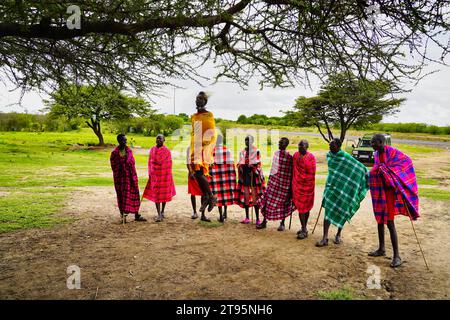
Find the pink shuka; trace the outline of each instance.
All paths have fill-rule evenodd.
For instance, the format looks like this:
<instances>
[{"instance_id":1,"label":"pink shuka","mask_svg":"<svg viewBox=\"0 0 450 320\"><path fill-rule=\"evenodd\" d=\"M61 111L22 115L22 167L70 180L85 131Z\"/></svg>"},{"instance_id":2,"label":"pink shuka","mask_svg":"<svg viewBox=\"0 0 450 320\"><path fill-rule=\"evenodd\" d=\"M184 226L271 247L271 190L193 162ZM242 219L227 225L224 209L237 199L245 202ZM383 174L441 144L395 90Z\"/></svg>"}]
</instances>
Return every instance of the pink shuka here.
<instances>
[{"instance_id":1,"label":"pink shuka","mask_svg":"<svg viewBox=\"0 0 450 320\"><path fill-rule=\"evenodd\" d=\"M171 198L176 195L175 187L172 174L172 163L171 152L167 147L163 146L159 148L155 146L150 150L148 164L148 169L149 179L144 192L143 196L147 199L156 203L169 202L173 199Z\"/></svg>"},{"instance_id":2,"label":"pink shuka","mask_svg":"<svg viewBox=\"0 0 450 320\"><path fill-rule=\"evenodd\" d=\"M369 179L370 189L375 217L378 223L386 223L388 215L386 194L385 191L385 184L391 186L395 191L395 215L401 214L409 217L415 221L419 216L419 207L418 188L413 164L410 158L398 150L390 146L385 146L385 163L380 163L378 152L374 152L374 158L375 162L370 174Z\"/></svg>"},{"instance_id":3,"label":"pink shuka","mask_svg":"<svg viewBox=\"0 0 450 320\"><path fill-rule=\"evenodd\" d=\"M262 213L267 220L280 220L288 216L290 216L295 209L295 207L292 201L292 191L291 187L292 181L292 173L293 157L285 150L275 152L275 153L266 191L264 193L257 202L261 209Z\"/></svg>"},{"instance_id":4,"label":"pink shuka","mask_svg":"<svg viewBox=\"0 0 450 320\"><path fill-rule=\"evenodd\" d=\"M120 156L120 151L117 146L112 152L110 158L111 167L113 172L113 176L117 199L119 209L121 213L125 213L138 214L140 206L140 201L138 181L135 165L135 160L130 148L126 147L124 156Z\"/></svg>"},{"instance_id":5,"label":"pink shuka","mask_svg":"<svg viewBox=\"0 0 450 320\"><path fill-rule=\"evenodd\" d=\"M316 162L315 156L308 151L304 156L298 152L296 152L293 157L293 178L292 183L293 201L299 213L299 214L308 213L312 208L314 204L315 186Z\"/></svg>"}]
</instances>

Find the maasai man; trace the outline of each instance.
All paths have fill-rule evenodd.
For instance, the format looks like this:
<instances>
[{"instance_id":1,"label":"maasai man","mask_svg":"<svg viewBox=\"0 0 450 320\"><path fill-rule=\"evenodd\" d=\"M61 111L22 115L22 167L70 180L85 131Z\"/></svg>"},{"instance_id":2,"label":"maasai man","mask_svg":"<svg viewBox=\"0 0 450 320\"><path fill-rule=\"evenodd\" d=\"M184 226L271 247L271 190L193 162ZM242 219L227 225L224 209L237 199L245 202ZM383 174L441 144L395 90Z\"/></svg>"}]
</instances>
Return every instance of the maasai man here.
<instances>
[{"instance_id":1,"label":"maasai man","mask_svg":"<svg viewBox=\"0 0 450 320\"><path fill-rule=\"evenodd\" d=\"M135 160L131 150L127 145L127 139L124 134L120 134L116 137L119 144L112 152L110 157L110 161L113 174L114 183L117 196L118 205L122 219L125 223L127 214L135 214L135 221L147 221L139 214L140 202L138 180L135 165Z\"/></svg>"},{"instance_id":2,"label":"maasai man","mask_svg":"<svg viewBox=\"0 0 450 320\"><path fill-rule=\"evenodd\" d=\"M293 157L286 149L289 144L289 139L284 137L279 140L279 150L275 152L273 159L272 166L266 190L256 203L260 206L264 218L263 222L256 227L259 229L267 228L267 220L281 220L278 231L284 231L285 229L284 222L286 217L290 216L295 209L295 207L292 201L292 175Z\"/></svg>"},{"instance_id":3,"label":"maasai man","mask_svg":"<svg viewBox=\"0 0 450 320\"><path fill-rule=\"evenodd\" d=\"M249 213L249 207L254 207L256 214L256 225L260 225L259 214L259 208L256 204L257 200L263 193L265 189L265 182L261 162L261 155L259 150L254 145L254 140L253 136L247 136L245 139L245 143L246 147L239 153L238 172L238 183L235 196L236 202L239 206L245 208L246 218L240 222L246 224L250 224Z\"/></svg>"},{"instance_id":4,"label":"maasai man","mask_svg":"<svg viewBox=\"0 0 450 320\"><path fill-rule=\"evenodd\" d=\"M382 134L377 134L372 137L371 143L372 147L375 150L374 155L375 164L370 172L370 177L369 181L374 213L378 226L379 248L374 251L369 253L369 256L385 256L384 223L388 226L394 254L390 267L397 267L401 265L402 261L399 254L398 241L394 220L394 216L399 214L407 216L412 220L416 220L419 216L419 208L418 189L415 172L412 161L409 157L393 147L385 145L385 138Z\"/></svg>"},{"instance_id":5,"label":"maasai man","mask_svg":"<svg viewBox=\"0 0 450 320\"><path fill-rule=\"evenodd\" d=\"M201 189L195 177L195 172L191 163L190 158L191 153L190 151L190 147L188 147L186 153L186 164L188 171L188 194L190 194L191 202L191 204L193 212L191 218L192 219L196 219L198 218L196 202L196 196L200 196L201 198L201 203L206 200Z\"/></svg>"},{"instance_id":6,"label":"maasai man","mask_svg":"<svg viewBox=\"0 0 450 320\"><path fill-rule=\"evenodd\" d=\"M336 138L331 141L329 145L330 150L327 154L328 170L328 175L321 205L325 210L325 214L322 240L316 243L316 247L322 247L328 245L328 231L331 223L339 228L335 237L334 244L341 244L341 234L344 224L352 218L359 208L368 190L368 170L364 165L347 153L340 149L342 144L340 140Z\"/></svg>"},{"instance_id":7,"label":"maasai man","mask_svg":"<svg viewBox=\"0 0 450 320\"><path fill-rule=\"evenodd\" d=\"M213 209L217 202L217 197L214 196L208 182L207 176L209 176L209 166L213 164L214 160L213 153L216 137L214 115L205 109L208 99L207 95L203 92L200 92L196 98L196 103L197 113L191 116L192 127L191 136L191 163L195 173L195 177L205 197L205 201L203 201L200 209L202 221L210 222L210 220L206 218L204 212L207 206L209 212Z\"/></svg>"},{"instance_id":8,"label":"maasai man","mask_svg":"<svg viewBox=\"0 0 450 320\"><path fill-rule=\"evenodd\" d=\"M236 188L236 174L234 162L232 154L223 144L223 139L222 135L218 135L215 149L214 150L214 163L210 170L211 179L210 184L213 192L218 198L219 222L223 222L227 217L227 206L234 204L234 192ZM223 208L223 214L222 211L222 206Z\"/></svg>"},{"instance_id":9,"label":"maasai man","mask_svg":"<svg viewBox=\"0 0 450 320\"><path fill-rule=\"evenodd\" d=\"M297 233L297 239L305 239L308 235L307 225L310 212L314 204L316 161L314 155L307 151L309 147L309 144L307 140L301 140L298 145L298 152L295 153L293 157L293 178L292 183L293 201L295 206L298 211L301 225L301 229Z\"/></svg>"},{"instance_id":10,"label":"maasai man","mask_svg":"<svg viewBox=\"0 0 450 320\"><path fill-rule=\"evenodd\" d=\"M171 201L172 197L176 195L175 187L172 174L172 160L170 151L164 144L165 139L162 134L158 134L156 138L156 146L152 147L149 152L148 169L149 179L144 192L143 197L151 201L155 202L157 213L156 222L161 222L165 218L164 213L166 203Z\"/></svg>"}]
</instances>

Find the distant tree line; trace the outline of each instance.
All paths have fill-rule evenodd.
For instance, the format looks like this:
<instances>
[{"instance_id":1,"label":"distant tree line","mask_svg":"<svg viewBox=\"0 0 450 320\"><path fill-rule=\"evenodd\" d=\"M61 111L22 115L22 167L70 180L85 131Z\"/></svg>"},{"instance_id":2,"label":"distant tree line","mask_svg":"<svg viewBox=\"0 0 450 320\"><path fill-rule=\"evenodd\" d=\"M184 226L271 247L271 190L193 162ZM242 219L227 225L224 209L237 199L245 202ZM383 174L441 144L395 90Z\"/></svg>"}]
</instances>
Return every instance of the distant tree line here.
<instances>
[{"instance_id":1,"label":"distant tree line","mask_svg":"<svg viewBox=\"0 0 450 320\"><path fill-rule=\"evenodd\" d=\"M64 116L56 117L49 114L32 114L12 112L10 113L4 113L0 112L0 131L42 132L60 132L76 130L88 127L84 120L80 118L73 118L69 119ZM168 135L177 129L181 128L185 122L183 116L155 114L149 118L137 117L125 120L114 120L104 121L103 131L115 133L123 132L126 133L133 132L151 136L161 133Z\"/></svg>"}]
</instances>

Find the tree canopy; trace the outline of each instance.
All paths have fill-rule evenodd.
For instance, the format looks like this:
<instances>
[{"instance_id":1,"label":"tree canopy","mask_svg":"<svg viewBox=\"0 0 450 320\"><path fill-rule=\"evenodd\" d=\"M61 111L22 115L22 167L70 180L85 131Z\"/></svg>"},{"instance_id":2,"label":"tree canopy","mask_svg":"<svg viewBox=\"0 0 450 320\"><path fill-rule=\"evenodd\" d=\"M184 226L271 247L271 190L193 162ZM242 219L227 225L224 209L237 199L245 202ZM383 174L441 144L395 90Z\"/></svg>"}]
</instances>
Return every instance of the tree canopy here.
<instances>
[{"instance_id":1,"label":"tree canopy","mask_svg":"<svg viewBox=\"0 0 450 320\"><path fill-rule=\"evenodd\" d=\"M297 98L293 111L288 111L287 114L296 125L303 126L316 126L324 139L329 143L334 137L332 131L333 126L340 128L340 134L339 138L343 141L347 131L351 126L360 127L381 121L383 116L397 113L399 105L406 99L400 98L385 97L391 94L392 88L391 82L382 80L371 80L359 79L353 75L340 74L332 75L322 87L317 96L308 98L303 96ZM326 134L322 130L323 126L326 130Z\"/></svg>"},{"instance_id":2,"label":"tree canopy","mask_svg":"<svg viewBox=\"0 0 450 320\"><path fill-rule=\"evenodd\" d=\"M308 84L311 76L321 77L340 71L352 72L361 78L414 79L420 76L420 71L426 62L434 58L426 51L430 42L442 50L437 62L443 63L448 50L449 16L448 1L442 0L425 1L383 0L321 0L317 1L287 0L167 0L158 1L138 0L111 0L107 1L81 0L38 1L4 0L0 5L0 75L3 80L8 79L21 88L48 88L68 81L78 83L107 83L139 92L156 90L174 78L202 80L199 67L210 60L217 68L216 79L230 79L244 85L256 75L262 85L284 86L296 83ZM68 28L67 21L71 16L66 9L71 5L79 6L81 13L80 28Z\"/></svg>"},{"instance_id":3,"label":"tree canopy","mask_svg":"<svg viewBox=\"0 0 450 320\"><path fill-rule=\"evenodd\" d=\"M66 87L62 87L50 95L51 99L45 102L51 116L65 116L69 119L74 118L83 118L88 126L92 129L99 139L99 145L104 145L104 141L101 129L101 121L108 120L122 120L129 119L135 116L146 117L153 115L154 111L146 101L139 97L133 97L123 93L115 87L106 85L86 86L88 85L81 86L71 85Z\"/></svg>"}]
</instances>

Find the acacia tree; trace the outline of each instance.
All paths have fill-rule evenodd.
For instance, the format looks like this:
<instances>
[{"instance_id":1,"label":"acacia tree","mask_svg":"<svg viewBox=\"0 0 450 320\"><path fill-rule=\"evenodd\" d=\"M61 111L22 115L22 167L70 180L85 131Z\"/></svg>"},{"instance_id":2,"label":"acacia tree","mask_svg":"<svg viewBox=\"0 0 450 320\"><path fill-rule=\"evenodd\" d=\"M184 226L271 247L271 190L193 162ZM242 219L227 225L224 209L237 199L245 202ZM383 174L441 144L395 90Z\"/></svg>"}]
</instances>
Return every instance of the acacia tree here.
<instances>
[{"instance_id":1,"label":"acacia tree","mask_svg":"<svg viewBox=\"0 0 450 320\"><path fill-rule=\"evenodd\" d=\"M123 120L128 119L134 116L148 117L152 116L154 112L151 108L148 102L141 98L129 96L123 93L118 89L112 86L103 85L89 86L82 86L70 85L59 89L50 95L51 99L45 101L47 108L50 112L50 116L65 116L69 118L81 118L85 119L85 123L90 127L99 139L99 145L104 146L104 139L101 130L101 121L108 120Z\"/></svg>"},{"instance_id":2,"label":"acacia tree","mask_svg":"<svg viewBox=\"0 0 450 320\"><path fill-rule=\"evenodd\" d=\"M287 111L287 116L291 117L291 121L296 125L301 126L316 126L324 139L329 143L334 137L332 130L333 127L337 127L341 130L339 138L343 141L347 131L351 126L360 127L381 121L383 116L397 113L399 105L406 99L400 98L385 97L392 93L392 83L384 80L371 80L359 79L353 75L339 74L331 76L321 89L317 96L308 98L303 96L297 98L293 111ZM326 132L321 131L324 126Z\"/></svg>"},{"instance_id":3,"label":"acacia tree","mask_svg":"<svg viewBox=\"0 0 450 320\"><path fill-rule=\"evenodd\" d=\"M423 65L433 57L427 50L429 42L441 49L441 56L435 59L442 64L449 48L448 41L450 11L446 0L415 1L393 0L321 0L315 1L293 0L111 0L107 1L75 0L44 1L4 0L0 5L0 74L22 88L54 86L67 80L77 83L108 83L139 91L153 91L173 78L200 79L199 66L208 61L214 62L217 69L216 79L229 78L243 85L256 75L261 79L260 85L286 86L298 83L308 83L311 75L324 77L331 73L344 70L361 78L386 78L400 80L419 76ZM81 29L68 29L67 24L69 5L78 5L81 10ZM406 60L404 55L415 58Z\"/></svg>"}]
</instances>

